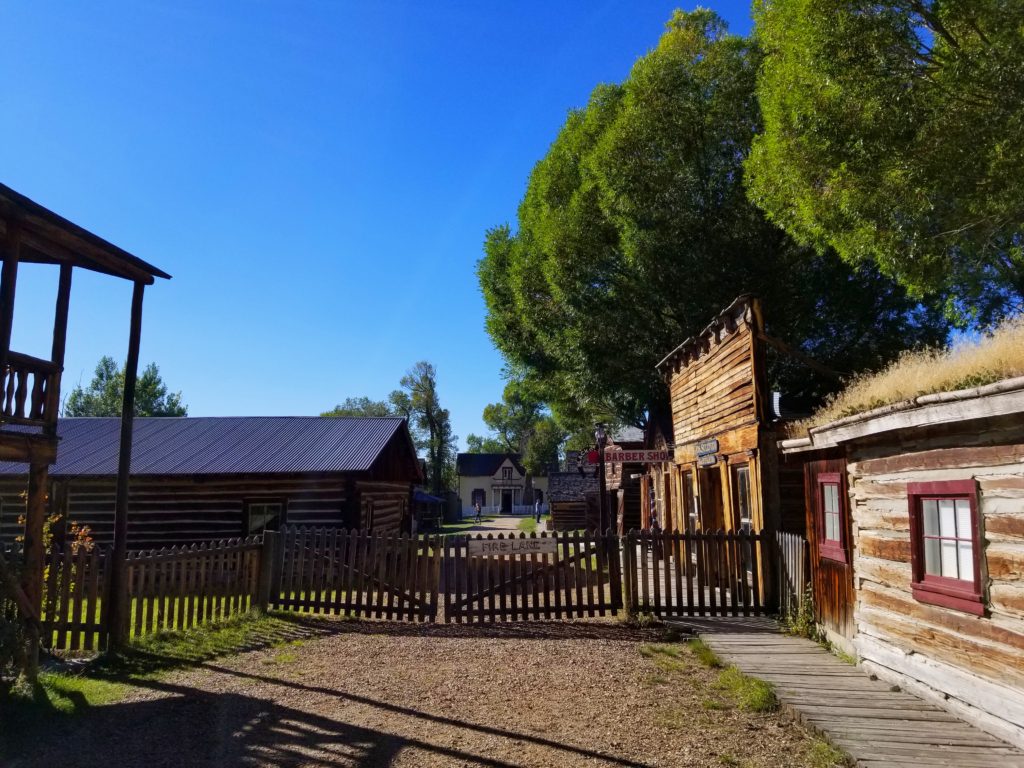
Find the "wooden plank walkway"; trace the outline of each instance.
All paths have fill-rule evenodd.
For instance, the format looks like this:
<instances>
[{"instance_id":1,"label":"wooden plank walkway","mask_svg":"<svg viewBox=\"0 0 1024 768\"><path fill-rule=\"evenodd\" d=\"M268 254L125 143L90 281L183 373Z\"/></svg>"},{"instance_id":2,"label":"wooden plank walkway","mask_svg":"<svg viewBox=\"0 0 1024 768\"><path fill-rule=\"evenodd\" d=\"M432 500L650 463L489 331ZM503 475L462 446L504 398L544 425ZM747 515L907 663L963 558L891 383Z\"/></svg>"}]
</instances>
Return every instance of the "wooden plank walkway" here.
<instances>
[{"instance_id":1,"label":"wooden plank walkway","mask_svg":"<svg viewBox=\"0 0 1024 768\"><path fill-rule=\"evenodd\" d=\"M748 674L773 684L782 707L804 724L827 738L830 742L846 751L858 766L912 765L917 766L956 766L984 768L1007 766L1024 768L1024 752L956 718L948 712L903 691L893 691L888 684L871 679L858 668L845 663L809 640L784 635L771 618L716 618L688 618L667 620L667 624L698 635L721 659Z\"/></svg>"}]
</instances>

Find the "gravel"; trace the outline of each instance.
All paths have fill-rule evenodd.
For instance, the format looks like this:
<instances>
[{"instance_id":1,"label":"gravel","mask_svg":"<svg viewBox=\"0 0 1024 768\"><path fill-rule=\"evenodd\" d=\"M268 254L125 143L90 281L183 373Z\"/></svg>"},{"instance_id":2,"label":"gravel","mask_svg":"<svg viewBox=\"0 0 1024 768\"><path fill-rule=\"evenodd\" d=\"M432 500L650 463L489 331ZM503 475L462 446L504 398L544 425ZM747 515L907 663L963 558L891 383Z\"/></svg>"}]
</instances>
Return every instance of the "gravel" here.
<instances>
[{"instance_id":1,"label":"gravel","mask_svg":"<svg viewBox=\"0 0 1024 768\"><path fill-rule=\"evenodd\" d=\"M379 622L319 621L309 636L286 645L226 657L141 684L124 702L95 708L67 722L24 766L297 766L498 766L769 766L805 764L812 740L805 731L774 713L752 713L737 709L715 685L717 672L703 667L680 645L677 658L640 653L646 644L660 640L661 631L632 629L612 621L430 626Z\"/></svg>"}]
</instances>

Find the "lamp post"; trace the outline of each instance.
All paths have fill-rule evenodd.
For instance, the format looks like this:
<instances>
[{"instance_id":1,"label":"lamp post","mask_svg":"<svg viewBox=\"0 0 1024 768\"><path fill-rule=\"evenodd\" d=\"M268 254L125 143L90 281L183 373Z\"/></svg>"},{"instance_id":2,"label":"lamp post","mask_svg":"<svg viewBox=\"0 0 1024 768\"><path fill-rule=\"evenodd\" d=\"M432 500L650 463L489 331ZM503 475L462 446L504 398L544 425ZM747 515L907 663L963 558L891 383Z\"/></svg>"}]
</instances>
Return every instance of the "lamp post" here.
<instances>
[{"instance_id":1,"label":"lamp post","mask_svg":"<svg viewBox=\"0 0 1024 768\"><path fill-rule=\"evenodd\" d=\"M599 496L599 514L602 534L612 527L607 508L605 470L605 448L607 441L607 436L604 423L596 422L594 435L598 450Z\"/></svg>"}]
</instances>

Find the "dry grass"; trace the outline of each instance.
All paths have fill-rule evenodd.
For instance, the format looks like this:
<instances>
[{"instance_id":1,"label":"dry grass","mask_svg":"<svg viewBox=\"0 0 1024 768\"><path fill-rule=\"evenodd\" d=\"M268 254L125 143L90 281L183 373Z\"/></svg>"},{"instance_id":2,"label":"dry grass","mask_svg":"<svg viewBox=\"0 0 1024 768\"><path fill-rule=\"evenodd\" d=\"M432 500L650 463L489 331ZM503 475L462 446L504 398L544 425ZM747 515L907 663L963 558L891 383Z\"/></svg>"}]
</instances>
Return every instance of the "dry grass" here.
<instances>
[{"instance_id":1,"label":"dry grass","mask_svg":"<svg viewBox=\"0 0 1024 768\"><path fill-rule=\"evenodd\" d=\"M947 349L907 352L881 372L855 377L845 389L807 420L793 424L788 431L791 437L803 436L808 429L872 409L912 399L921 395L980 386L1002 380L1024 375L1024 318L1019 317L1006 322L992 333L977 340L964 340Z\"/></svg>"}]
</instances>

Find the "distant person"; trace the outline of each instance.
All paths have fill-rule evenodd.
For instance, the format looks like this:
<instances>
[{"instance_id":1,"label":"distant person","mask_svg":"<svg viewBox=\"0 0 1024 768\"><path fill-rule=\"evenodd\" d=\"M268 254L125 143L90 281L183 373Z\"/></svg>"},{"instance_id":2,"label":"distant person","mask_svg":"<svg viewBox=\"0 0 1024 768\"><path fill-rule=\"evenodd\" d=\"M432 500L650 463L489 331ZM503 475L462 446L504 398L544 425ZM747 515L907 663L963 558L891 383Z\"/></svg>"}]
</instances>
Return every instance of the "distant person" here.
<instances>
[{"instance_id":1,"label":"distant person","mask_svg":"<svg viewBox=\"0 0 1024 768\"><path fill-rule=\"evenodd\" d=\"M475 522L478 524L482 522L481 512L482 514L481 505L478 499L474 504L475 518Z\"/></svg>"},{"instance_id":2,"label":"distant person","mask_svg":"<svg viewBox=\"0 0 1024 768\"><path fill-rule=\"evenodd\" d=\"M541 503L538 497L535 501L535 514L536 522L539 524L541 521L542 512L541 511Z\"/></svg>"}]
</instances>

